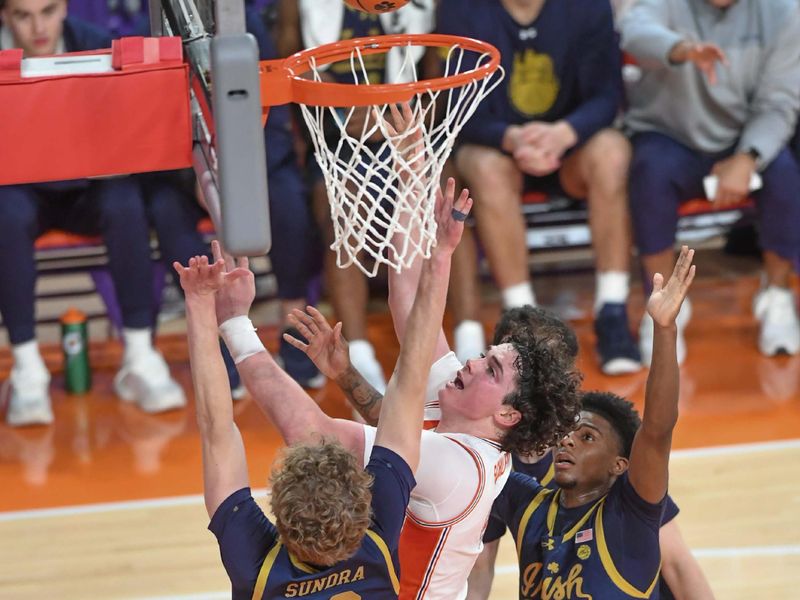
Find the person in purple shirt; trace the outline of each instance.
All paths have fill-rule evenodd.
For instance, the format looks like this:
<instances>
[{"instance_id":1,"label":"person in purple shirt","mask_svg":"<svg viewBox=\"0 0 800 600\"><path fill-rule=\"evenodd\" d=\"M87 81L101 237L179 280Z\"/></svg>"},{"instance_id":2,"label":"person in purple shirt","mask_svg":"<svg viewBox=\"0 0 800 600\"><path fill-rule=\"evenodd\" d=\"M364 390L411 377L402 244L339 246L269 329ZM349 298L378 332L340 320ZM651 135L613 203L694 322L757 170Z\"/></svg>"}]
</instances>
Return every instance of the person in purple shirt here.
<instances>
[{"instance_id":1,"label":"person in purple shirt","mask_svg":"<svg viewBox=\"0 0 800 600\"><path fill-rule=\"evenodd\" d=\"M602 369L607 374L629 373L640 369L640 355L629 330L626 308L629 286L630 240L626 185L630 148L623 134L611 128L621 102L620 55L615 36L611 5L607 0L441 0L437 24L438 32L478 38L499 48L506 78L480 106L461 134L455 165L476 197L475 217L477 229L506 308L536 303L529 277L524 221L519 207L523 191L535 190L588 199L590 225L597 266L597 290L594 304L598 352Z\"/></svg>"}]
</instances>

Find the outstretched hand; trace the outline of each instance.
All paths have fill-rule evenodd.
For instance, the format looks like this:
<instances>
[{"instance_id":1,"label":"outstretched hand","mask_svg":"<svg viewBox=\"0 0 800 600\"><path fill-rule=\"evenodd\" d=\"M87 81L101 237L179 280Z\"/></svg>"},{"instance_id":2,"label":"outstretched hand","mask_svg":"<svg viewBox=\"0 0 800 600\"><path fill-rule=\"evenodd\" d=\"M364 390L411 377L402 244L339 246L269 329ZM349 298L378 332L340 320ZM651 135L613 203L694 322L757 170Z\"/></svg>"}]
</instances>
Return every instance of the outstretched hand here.
<instances>
[{"instance_id":1,"label":"outstretched hand","mask_svg":"<svg viewBox=\"0 0 800 600\"><path fill-rule=\"evenodd\" d=\"M225 265L223 260L219 259L210 265L207 255L191 257L186 268L177 261L172 264L180 278L181 285L187 297L194 296L211 296L224 286L227 280L235 280L247 275L242 269L236 269L231 272L225 272Z\"/></svg>"},{"instance_id":2,"label":"outstretched hand","mask_svg":"<svg viewBox=\"0 0 800 600\"><path fill-rule=\"evenodd\" d=\"M388 106L392 119L392 124L384 118L384 126L388 135L388 139L393 143L405 163L402 169L411 171L404 176L409 176L415 173L420 176L424 174L425 160L425 145L423 139L423 128L408 102L401 102L400 109L392 102Z\"/></svg>"},{"instance_id":3,"label":"outstretched hand","mask_svg":"<svg viewBox=\"0 0 800 600\"><path fill-rule=\"evenodd\" d=\"M220 324L236 316L244 316L248 314L256 293L253 273L250 271L247 256L236 259L224 252L216 239L211 242L212 253L216 263L223 262L223 272L226 276L223 280L223 284L218 289L216 296L216 303L217 319ZM236 273L236 277L228 277Z\"/></svg>"},{"instance_id":4,"label":"outstretched hand","mask_svg":"<svg viewBox=\"0 0 800 600\"><path fill-rule=\"evenodd\" d=\"M726 66L728 65L727 57L722 49L713 44L703 43L695 43L690 46L687 52L687 60L691 61L706 77L711 85L715 85L717 82L716 64L720 63Z\"/></svg>"},{"instance_id":5,"label":"outstretched hand","mask_svg":"<svg viewBox=\"0 0 800 600\"><path fill-rule=\"evenodd\" d=\"M674 325L682 304L695 275L696 268L692 263L695 251L683 245L670 278L664 285L664 276L660 273L656 273L653 278L653 290L647 304L647 310L657 326L664 327L670 327Z\"/></svg>"},{"instance_id":6,"label":"outstretched hand","mask_svg":"<svg viewBox=\"0 0 800 600\"><path fill-rule=\"evenodd\" d=\"M283 333L283 339L296 348L304 352L314 363L321 373L333 381L350 367L349 346L341 333L342 323L338 322L333 329L323 315L315 308L307 305L306 312L295 309L288 315L288 322L308 341L305 343L287 333Z\"/></svg>"},{"instance_id":7,"label":"outstretched hand","mask_svg":"<svg viewBox=\"0 0 800 600\"><path fill-rule=\"evenodd\" d=\"M440 188L437 192L435 212L437 225L437 251L443 251L452 254L460 241L464 230L464 221L472 208L473 202L468 189L463 188L459 196L455 199L455 181L452 177L447 180L444 193Z\"/></svg>"}]
</instances>

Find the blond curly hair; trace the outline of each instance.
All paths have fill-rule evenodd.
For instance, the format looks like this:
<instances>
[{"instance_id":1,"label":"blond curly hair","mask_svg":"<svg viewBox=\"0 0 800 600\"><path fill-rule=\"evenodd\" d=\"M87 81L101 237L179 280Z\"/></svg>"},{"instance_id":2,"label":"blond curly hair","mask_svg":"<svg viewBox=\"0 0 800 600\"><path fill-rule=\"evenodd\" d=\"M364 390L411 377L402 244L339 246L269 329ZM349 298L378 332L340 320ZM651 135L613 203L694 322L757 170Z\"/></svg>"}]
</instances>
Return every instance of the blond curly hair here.
<instances>
[{"instance_id":1,"label":"blond curly hair","mask_svg":"<svg viewBox=\"0 0 800 600\"><path fill-rule=\"evenodd\" d=\"M336 441L323 440L317 444L298 444L285 449L271 475L271 507L282 543L299 560L321 566L328 566L352 556L360 546L367 529L371 525L372 476L364 470L353 455Z\"/></svg>"}]
</instances>

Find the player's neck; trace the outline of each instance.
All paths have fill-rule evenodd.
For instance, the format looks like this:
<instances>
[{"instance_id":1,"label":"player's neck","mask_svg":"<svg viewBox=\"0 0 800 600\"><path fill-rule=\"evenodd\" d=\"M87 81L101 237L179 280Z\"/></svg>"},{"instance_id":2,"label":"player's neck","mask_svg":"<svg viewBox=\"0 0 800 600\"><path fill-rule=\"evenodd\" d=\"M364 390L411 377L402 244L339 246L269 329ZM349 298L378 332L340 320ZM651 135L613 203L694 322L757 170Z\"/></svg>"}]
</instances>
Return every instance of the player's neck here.
<instances>
[{"instance_id":1,"label":"player's neck","mask_svg":"<svg viewBox=\"0 0 800 600\"><path fill-rule=\"evenodd\" d=\"M501 0L501 4L516 22L522 25L527 25L533 22L539 15L546 1L547 0Z\"/></svg>"},{"instance_id":2,"label":"player's neck","mask_svg":"<svg viewBox=\"0 0 800 600\"><path fill-rule=\"evenodd\" d=\"M614 481L601 484L584 487L579 484L574 487L569 489L561 488L560 501L560 505L565 508L573 508L588 504L597 500L608 493Z\"/></svg>"},{"instance_id":3,"label":"player's neck","mask_svg":"<svg viewBox=\"0 0 800 600\"><path fill-rule=\"evenodd\" d=\"M468 419L459 415L454 415L446 417L443 415L435 431L438 433L453 433L466 434L493 441L499 442L497 432L492 419L476 420Z\"/></svg>"}]
</instances>

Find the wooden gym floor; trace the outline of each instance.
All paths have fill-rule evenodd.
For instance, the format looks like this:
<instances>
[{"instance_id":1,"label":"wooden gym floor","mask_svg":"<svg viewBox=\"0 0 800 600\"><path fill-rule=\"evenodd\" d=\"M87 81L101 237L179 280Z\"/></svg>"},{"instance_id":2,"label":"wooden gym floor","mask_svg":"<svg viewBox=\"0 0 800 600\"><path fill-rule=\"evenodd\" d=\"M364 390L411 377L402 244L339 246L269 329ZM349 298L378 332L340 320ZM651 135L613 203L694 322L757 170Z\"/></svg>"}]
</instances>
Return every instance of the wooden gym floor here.
<instances>
[{"instance_id":1,"label":"wooden gym floor","mask_svg":"<svg viewBox=\"0 0 800 600\"><path fill-rule=\"evenodd\" d=\"M115 399L110 384L122 351L115 342L93 344L94 387L90 395L72 398L63 393L58 347L47 347L46 360L55 373L52 385L56 422L53 426L13 430L0 424L0 598L116 599L205 599L229 597L228 585L203 508L199 444L192 408L161 416L149 416ZM754 263L728 267L715 252L699 254L699 276L693 289L694 317L688 331L689 355L682 372L681 417L674 438L670 491L682 509L679 519L685 537L698 556L719 599L797 598L800 574L800 357L763 358L756 350L757 327L749 307L758 282ZM236 403L236 417L245 438L253 487L262 488L281 440L250 399ZM591 320L584 317L573 321L581 343L580 361L587 389L609 389L633 399L641 407L647 373L612 379L601 376L594 361ZM573 289L569 301L580 315L590 313L592 277L584 274L543 278L536 290L545 304L555 301L551 290ZM388 374L398 349L389 317L380 307L370 315L370 336ZM515 598L516 570L513 547L503 539L492 599ZM191 390L186 344L180 334L158 340L178 380ZM344 417L349 413L339 392L331 384L313 395L328 413ZM482 314L488 332L500 309L491 300ZM5 379L11 362L7 348L0 351L0 378ZM274 325L261 328L265 341L274 348L278 331ZM642 309L641 294L634 293L631 311L636 323Z\"/></svg>"}]
</instances>

